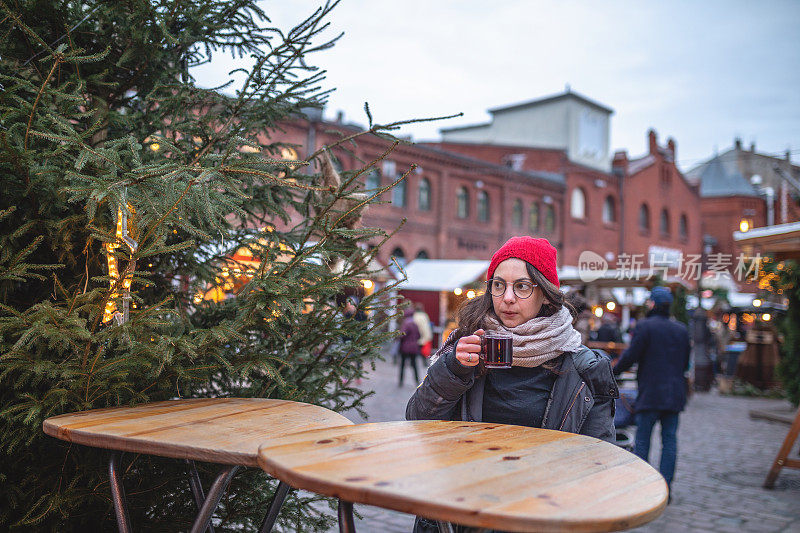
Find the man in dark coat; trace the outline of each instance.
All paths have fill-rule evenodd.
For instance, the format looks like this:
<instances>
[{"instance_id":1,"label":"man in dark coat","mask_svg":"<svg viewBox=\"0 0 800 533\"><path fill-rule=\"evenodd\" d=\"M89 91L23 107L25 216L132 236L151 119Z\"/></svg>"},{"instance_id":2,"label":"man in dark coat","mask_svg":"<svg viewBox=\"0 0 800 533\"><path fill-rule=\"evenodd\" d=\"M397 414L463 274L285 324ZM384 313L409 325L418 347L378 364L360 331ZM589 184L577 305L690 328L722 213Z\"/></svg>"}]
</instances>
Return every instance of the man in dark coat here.
<instances>
[{"instance_id":1,"label":"man in dark coat","mask_svg":"<svg viewBox=\"0 0 800 533\"><path fill-rule=\"evenodd\" d=\"M688 369L690 353L690 342L687 327L669 316L669 310L673 295L667 287L655 287L651 292L648 303L651 309L647 317L637 323L629 348L625 350L614 368L614 373L619 374L637 363L638 394L635 405L637 429L634 452L644 460L648 460L652 430L657 421L661 424L662 447L659 469L670 488L673 481L677 452L678 415L685 407L687 395L685 373Z\"/></svg>"}]
</instances>

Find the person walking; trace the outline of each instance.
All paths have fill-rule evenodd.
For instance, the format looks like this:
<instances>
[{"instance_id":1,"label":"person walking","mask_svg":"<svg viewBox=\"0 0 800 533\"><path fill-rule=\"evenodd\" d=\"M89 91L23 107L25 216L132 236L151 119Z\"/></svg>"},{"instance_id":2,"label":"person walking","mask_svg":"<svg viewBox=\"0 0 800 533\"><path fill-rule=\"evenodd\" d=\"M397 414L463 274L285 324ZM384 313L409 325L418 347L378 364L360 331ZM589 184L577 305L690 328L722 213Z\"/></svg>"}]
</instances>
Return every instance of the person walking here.
<instances>
[{"instance_id":1,"label":"person walking","mask_svg":"<svg viewBox=\"0 0 800 533\"><path fill-rule=\"evenodd\" d=\"M600 342L613 342L618 343L622 341L621 333L617 323L616 318L612 315L604 315L601 322L601 325L598 330L596 336L596 340Z\"/></svg>"},{"instance_id":2,"label":"person walking","mask_svg":"<svg viewBox=\"0 0 800 533\"><path fill-rule=\"evenodd\" d=\"M419 353L423 356L428 358L431 354L433 335L430 317L425 311L423 303L417 302L414 307L413 319L420 333L420 337L418 341L419 349Z\"/></svg>"},{"instance_id":3,"label":"person walking","mask_svg":"<svg viewBox=\"0 0 800 533\"><path fill-rule=\"evenodd\" d=\"M403 386L404 376L404 370L407 361L413 370L416 383L419 383L419 374L417 368L416 360L419 353L419 347L420 331L414 320L413 316L414 312L412 308L406 308L404 312L404 321L401 328L402 335L400 339L399 350L400 355L399 386Z\"/></svg>"},{"instance_id":4,"label":"person walking","mask_svg":"<svg viewBox=\"0 0 800 533\"><path fill-rule=\"evenodd\" d=\"M546 239L527 237L511 238L493 254L487 274L486 292L462 305L458 312L458 326L434 355L426 376L407 404L406 415L407 420L458 420L512 424L584 434L614 443L616 438L613 419L614 400L618 392L609 361L581 344L580 334L572 327L573 316L560 288L556 267L556 250ZM513 344L512 367L488 370L480 356L481 337L487 330L512 333ZM438 531L434 522L418 517L414 529L415 533Z\"/></svg>"},{"instance_id":5,"label":"person walking","mask_svg":"<svg viewBox=\"0 0 800 533\"><path fill-rule=\"evenodd\" d=\"M637 373L638 391L634 408L637 428L633 453L648 462L653 428L656 422L660 422L662 446L659 469L670 489L670 500L677 456L677 434L679 414L685 407L687 396L685 374L689 366L691 346L687 327L670 316L670 306L673 299L672 294L667 287L657 286L651 291L648 302L649 311L648 316L638 322L628 348L623 353L614 368L614 373L619 374L629 369L634 363L638 363Z\"/></svg>"},{"instance_id":6,"label":"person walking","mask_svg":"<svg viewBox=\"0 0 800 533\"><path fill-rule=\"evenodd\" d=\"M707 313L702 307L698 305L694 312L690 321L690 332L692 344L691 359L693 361L694 375L694 391L707 392L710 390L714 377L713 360L712 356L714 348L715 340L708 324L707 317Z\"/></svg>"}]
</instances>

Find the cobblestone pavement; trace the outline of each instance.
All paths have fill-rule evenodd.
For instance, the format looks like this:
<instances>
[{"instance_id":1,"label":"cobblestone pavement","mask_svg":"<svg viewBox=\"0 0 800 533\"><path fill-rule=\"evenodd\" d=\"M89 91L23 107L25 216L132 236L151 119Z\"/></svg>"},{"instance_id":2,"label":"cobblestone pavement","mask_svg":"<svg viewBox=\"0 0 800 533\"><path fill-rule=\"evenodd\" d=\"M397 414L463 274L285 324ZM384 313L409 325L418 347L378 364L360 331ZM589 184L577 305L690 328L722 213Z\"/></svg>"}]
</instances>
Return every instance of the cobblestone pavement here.
<instances>
[{"instance_id":1,"label":"cobblestone pavement","mask_svg":"<svg viewBox=\"0 0 800 533\"><path fill-rule=\"evenodd\" d=\"M782 469L774 490L764 490L761 485L789 428L786 424L750 418L748 414L751 409L775 409L787 406L785 401L722 396L714 392L693 395L680 419L678 460L672 502L658 519L632 531L644 533L712 531L717 532L800 532L800 469ZM398 367L390 361L376 363L376 369L360 387L376 393L365 402L370 422L404 419L405 406L416 385L406 369L406 383L400 388L397 382ZM411 532L414 518L405 514L357 504L354 509L364 517L356 522L356 528L360 533ZM654 433L651 462L657 465L660 446L657 427ZM355 422L365 421L355 413L345 413ZM792 455L799 453L795 445Z\"/></svg>"}]
</instances>

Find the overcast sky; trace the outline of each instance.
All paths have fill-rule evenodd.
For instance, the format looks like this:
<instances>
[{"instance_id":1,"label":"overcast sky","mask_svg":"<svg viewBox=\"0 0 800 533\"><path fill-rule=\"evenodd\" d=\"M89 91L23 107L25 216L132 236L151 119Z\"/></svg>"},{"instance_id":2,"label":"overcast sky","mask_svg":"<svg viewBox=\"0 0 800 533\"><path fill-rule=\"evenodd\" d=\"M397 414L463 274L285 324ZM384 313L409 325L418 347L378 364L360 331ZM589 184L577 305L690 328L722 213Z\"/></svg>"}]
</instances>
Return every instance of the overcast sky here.
<instances>
[{"instance_id":1,"label":"overcast sky","mask_svg":"<svg viewBox=\"0 0 800 533\"><path fill-rule=\"evenodd\" d=\"M333 118L340 109L348 122L367 124L362 105L368 101L376 122L464 113L463 117L442 122L416 125L401 131L417 140L438 140L438 129L489 121L487 109L559 93L569 84L572 90L612 108L611 145L614 150L626 148L632 158L645 153L647 128L655 128L663 145L669 135L676 139L679 165L684 170L731 146L738 135L747 148L754 141L759 152L782 154L790 148L794 162L800 160L800 0L627 2L616 1L452 0L343 0L331 14L328 36L346 33L335 47L308 59L327 71L327 86L336 89L329 99L325 117ZM277 27L288 29L308 15L321 3L308 0L265 0L262 5ZM242 64L218 56L212 64L194 70L199 85L214 86L223 74Z\"/></svg>"}]
</instances>

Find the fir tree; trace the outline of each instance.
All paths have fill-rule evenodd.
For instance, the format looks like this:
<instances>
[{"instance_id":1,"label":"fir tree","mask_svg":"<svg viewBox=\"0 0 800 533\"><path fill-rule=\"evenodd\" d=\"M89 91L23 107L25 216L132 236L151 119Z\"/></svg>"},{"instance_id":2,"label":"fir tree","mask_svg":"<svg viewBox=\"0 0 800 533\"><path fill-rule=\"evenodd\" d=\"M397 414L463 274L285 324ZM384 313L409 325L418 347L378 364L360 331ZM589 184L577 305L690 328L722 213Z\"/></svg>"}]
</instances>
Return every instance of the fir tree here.
<instances>
[{"instance_id":1,"label":"fir tree","mask_svg":"<svg viewBox=\"0 0 800 533\"><path fill-rule=\"evenodd\" d=\"M759 287L774 293L780 298L785 298L787 305L786 314L781 319L776 320L778 329L783 336L783 341L781 347L781 359L777 368L777 374L781 378L789 400L796 406L800 404L800 262L792 259L777 261L771 257L767 257L762 260L760 278L758 279Z\"/></svg>"},{"instance_id":2,"label":"fir tree","mask_svg":"<svg viewBox=\"0 0 800 533\"><path fill-rule=\"evenodd\" d=\"M359 210L374 199L357 191L358 178L371 166L337 176L341 183L326 185L318 173L325 150L302 160L283 161L281 144L268 140L281 122L324 103L323 73L308 65L309 54L334 44L319 37L332 6L327 4L287 34L273 28L254 0L75 2L59 0L0 0L0 406L0 529L86 531L114 528L104 453L44 436L41 421L59 413L176 398L208 395L284 398L318 404L339 411L360 407L365 394L350 385L387 338L383 321L364 323L344 316L336 297L356 289L375 251L364 245L387 237L382 230L354 226ZM187 528L194 511L183 465L172 460L126 455L122 469L135 529L175 531ZM256 529L275 483L259 470L249 469L235 477L217 515L218 530ZM195 86L189 69L220 52L255 58L234 98ZM291 495L278 525L299 530L319 529L331 521L307 496ZM392 316L386 291L378 291L359 303L364 312ZM219 302L202 298L214 286L236 294ZM244 249L254 261L239 265L229 258ZM370 126L367 133L383 135L394 126Z\"/></svg>"}]
</instances>

